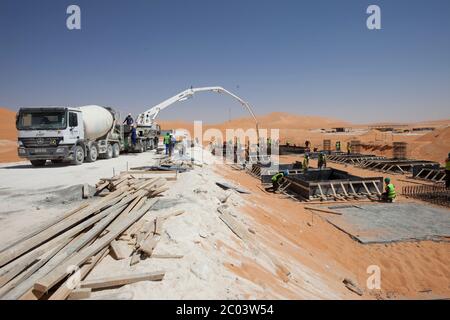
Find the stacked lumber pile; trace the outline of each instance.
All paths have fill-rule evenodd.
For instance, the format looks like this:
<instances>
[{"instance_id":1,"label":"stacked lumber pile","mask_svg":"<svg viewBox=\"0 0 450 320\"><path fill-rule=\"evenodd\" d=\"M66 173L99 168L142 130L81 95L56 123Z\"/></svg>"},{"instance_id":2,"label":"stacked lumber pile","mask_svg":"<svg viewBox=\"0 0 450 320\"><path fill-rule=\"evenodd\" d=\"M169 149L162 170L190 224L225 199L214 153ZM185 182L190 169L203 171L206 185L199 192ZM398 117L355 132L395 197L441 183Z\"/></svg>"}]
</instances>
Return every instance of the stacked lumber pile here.
<instances>
[{"instance_id":1,"label":"stacked lumber pile","mask_svg":"<svg viewBox=\"0 0 450 320\"><path fill-rule=\"evenodd\" d=\"M166 179L158 177L148 178L136 178L127 172L109 179L102 179L97 185L97 193L102 196L64 214L60 219L0 250L0 299L65 299L70 296L85 297L90 289L121 285L141 280L161 280L165 272L159 271L143 274L119 275L110 279L97 280L92 283L83 281L92 269L108 254L118 259L126 257L119 244L120 240L125 238L134 244L133 256L135 263L140 254L151 256L160 235L164 216L150 221L145 221L144 216L158 200L156 197L168 189Z\"/></svg>"}]
</instances>

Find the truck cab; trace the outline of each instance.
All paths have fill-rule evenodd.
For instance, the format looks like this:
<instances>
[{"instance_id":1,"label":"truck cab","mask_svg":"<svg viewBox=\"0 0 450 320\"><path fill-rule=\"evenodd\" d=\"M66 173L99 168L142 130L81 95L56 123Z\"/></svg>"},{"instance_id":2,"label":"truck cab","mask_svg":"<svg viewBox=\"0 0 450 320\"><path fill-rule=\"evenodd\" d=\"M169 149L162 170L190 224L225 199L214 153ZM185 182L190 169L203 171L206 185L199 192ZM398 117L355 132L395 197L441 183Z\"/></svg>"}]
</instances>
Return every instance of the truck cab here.
<instances>
[{"instance_id":1,"label":"truck cab","mask_svg":"<svg viewBox=\"0 0 450 320\"><path fill-rule=\"evenodd\" d=\"M50 160L56 164L65 160L75 160L74 147L80 141L84 141L84 131L82 114L79 108L59 107L35 107L33 108L21 108L18 112L16 118L16 125L18 132L18 153L19 157L29 159L34 166L41 166L45 165L46 160Z\"/></svg>"}]
</instances>

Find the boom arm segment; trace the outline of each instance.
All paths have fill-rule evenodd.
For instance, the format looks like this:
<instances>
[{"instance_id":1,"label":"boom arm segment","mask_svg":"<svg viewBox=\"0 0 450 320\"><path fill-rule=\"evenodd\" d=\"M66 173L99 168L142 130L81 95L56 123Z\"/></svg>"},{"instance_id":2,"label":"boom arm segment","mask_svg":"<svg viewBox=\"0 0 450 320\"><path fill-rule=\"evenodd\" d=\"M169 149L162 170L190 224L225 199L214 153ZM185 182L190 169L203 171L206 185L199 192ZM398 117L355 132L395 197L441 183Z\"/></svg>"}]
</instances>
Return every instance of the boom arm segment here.
<instances>
[{"instance_id":1,"label":"boom arm segment","mask_svg":"<svg viewBox=\"0 0 450 320\"><path fill-rule=\"evenodd\" d=\"M191 88L184 91L166 100L155 106L143 113L138 116L136 121L138 125L152 125L154 121L160 112L174 103L184 101L192 97L195 93L200 92L205 92L207 91L219 93L224 93L230 96L238 101L250 114L256 123L256 128L258 133L258 122L256 117L249 103L248 103L236 95L221 87L203 87L201 88Z\"/></svg>"}]
</instances>

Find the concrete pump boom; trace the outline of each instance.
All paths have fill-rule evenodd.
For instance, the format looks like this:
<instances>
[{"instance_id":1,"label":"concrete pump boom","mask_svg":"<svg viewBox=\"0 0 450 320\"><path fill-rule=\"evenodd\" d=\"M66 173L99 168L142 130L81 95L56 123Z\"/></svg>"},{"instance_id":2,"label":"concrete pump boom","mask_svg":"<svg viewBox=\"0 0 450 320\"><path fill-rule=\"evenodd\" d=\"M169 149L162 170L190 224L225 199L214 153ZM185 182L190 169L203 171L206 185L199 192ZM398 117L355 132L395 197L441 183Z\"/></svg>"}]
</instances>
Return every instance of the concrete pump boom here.
<instances>
[{"instance_id":1,"label":"concrete pump boom","mask_svg":"<svg viewBox=\"0 0 450 320\"><path fill-rule=\"evenodd\" d=\"M156 118L160 112L174 103L184 101L192 97L195 93L200 92L207 92L207 91L219 93L223 93L227 94L237 100L250 114L255 121L256 125L257 134L259 135L258 121L250 105L245 101L236 95L221 87L204 87L200 88L191 88L184 91L164 101L148 110L143 113L139 114L137 118L137 125L146 126L151 126Z\"/></svg>"}]
</instances>

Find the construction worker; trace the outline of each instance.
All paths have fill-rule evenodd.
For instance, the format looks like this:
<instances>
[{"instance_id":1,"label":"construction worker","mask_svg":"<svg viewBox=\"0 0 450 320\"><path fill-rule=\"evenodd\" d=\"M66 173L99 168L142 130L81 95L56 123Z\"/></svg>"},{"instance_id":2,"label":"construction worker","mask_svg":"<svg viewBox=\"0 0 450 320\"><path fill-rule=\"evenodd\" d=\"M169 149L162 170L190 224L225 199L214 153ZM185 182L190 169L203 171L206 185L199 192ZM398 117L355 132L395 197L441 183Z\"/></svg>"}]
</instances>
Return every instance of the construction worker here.
<instances>
[{"instance_id":1,"label":"construction worker","mask_svg":"<svg viewBox=\"0 0 450 320\"><path fill-rule=\"evenodd\" d=\"M293 163L293 169L302 169L302 163L298 161L295 161L294 165Z\"/></svg>"},{"instance_id":2,"label":"construction worker","mask_svg":"<svg viewBox=\"0 0 450 320\"><path fill-rule=\"evenodd\" d=\"M310 146L311 144L309 140L306 140L305 143L305 152L310 152Z\"/></svg>"},{"instance_id":3,"label":"construction worker","mask_svg":"<svg viewBox=\"0 0 450 320\"><path fill-rule=\"evenodd\" d=\"M131 139L132 145L135 147L136 146L137 138L136 125L133 125L131 131Z\"/></svg>"},{"instance_id":4,"label":"construction worker","mask_svg":"<svg viewBox=\"0 0 450 320\"><path fill-rule=\"evenodd\" d=\"M175 136L171 135L170 136L170 141L169 154L171 157L174 153L174 150L176 142L177 142Z\"/></svg>"},{"instance_id":5,"label":"construction worker","mask_svg":"<svg viewBox=\"0 0 450 320\"><path fill-rule=\"evenodd\" d=\"M386 177L384 180L386 186L385 187L385 191L382 195L382 200L388 202L394 202L396 197L396 194L395 187L391 182L390 178Z\"/></svg>"},{"instance_id":6,"label":"construction worker","mask_svg":"<svg viewBox=\"0 0 450 320\"><path fill-rule=\"evenodd\" d=\"M163 139L163 142L165 146L165 154L168 155L169 153L170 145L171 141L171 137L169 132L167 132Z\"/></svg>"},{"instance_id":7,"label":"construction worker","mask_svg":"<svg viewBox=\"0 0 450 320\"><path fill-rule=\"evenodd\" d=\"M445 169L446 177L446 188L449 189L450 187L450 153L449 153L447 158L446 161Z\"/></svg>"},{"instance_id":8,"label":"construction worker","mask_svg":"<svg viewBox=\"0 0 450 320\"><path fill-rule=\"evenodd\" d=\"M303 162L303 170L305 173L308 169L309 165L309 155L307 154L305 154Z\"/></svg>"},{"instance_id":9,"label":"construction worker","mask_svg":"<svg viewBox=\"0 0 450 320\"><path fill-rule=\"evenodd\" d=\"M318 156L318 168L321 169L322 169L322 167L326 168L326 155L322 152L320 152Z\"/></svg>"},{"instance_id":10,"label":"construction worker","mask_svg":"<svg viewBox=\"0 0 450 320\"><path fill-rule=\"evenodd\" d=\"M339 152L341 151L341 145L340 141L336 141L336 151Z\"/></svg>"},{"instance_id":11,"label":"construction worker","mask_svg":"<svg viewBox=\"0 0 450 320\"><path fill-rule=\"evenodd\" d=\"M284 177L288 176L289 172L288 170L284 170L286 171L281 171L274 175L273 175L271 179L272 183L272 187L266 189L267 191L271 190L273 192L277 191L282 182Z\"/></svg>"},{"instance_id":12,"label":"construction worker","mask_svg":"<svg viewBox=\"0 0 450 320\"><path fill-rule=\"evenodd\" d=\"M133 125L134 121L130 113L129 113L123 122L124 125L125 123L130 126Z\"/></svg>"},{"instance_id":13,"label":"construction worker","mask_svg":"<svg viewBox=\"0 0 450 320\"><path fill-rule=\"evenodd\" d=\"M347 142L347 154L350 155L352 151L351 143L349 142Z\"/></svg>"}]
</instances>

